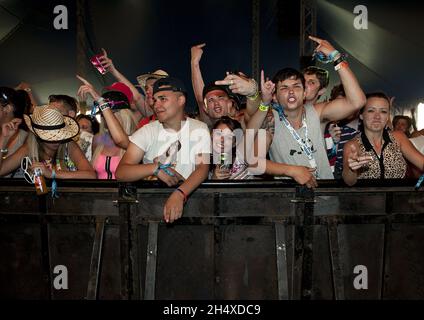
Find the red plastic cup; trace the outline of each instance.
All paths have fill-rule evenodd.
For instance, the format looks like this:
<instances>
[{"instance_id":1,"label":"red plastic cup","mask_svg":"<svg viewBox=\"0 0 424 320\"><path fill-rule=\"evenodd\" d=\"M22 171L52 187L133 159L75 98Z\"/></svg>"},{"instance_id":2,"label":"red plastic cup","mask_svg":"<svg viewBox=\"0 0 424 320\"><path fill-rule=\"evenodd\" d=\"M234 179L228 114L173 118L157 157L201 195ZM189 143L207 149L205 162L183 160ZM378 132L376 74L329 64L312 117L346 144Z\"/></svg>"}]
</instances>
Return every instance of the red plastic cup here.
<instances>
[{"instance_id":1,"label":"red plastic cup","mask_svg":"<svg viewBox=\"0 0 424 320\"><path fill-rule=\"evenodd\" d=\"M90 60L94 67L103 75L107 73L107 71L102 65L100 62L99 58L103 56L102 54L98 54L94 56L90 59Z\"/></svg>"}]
</instances>

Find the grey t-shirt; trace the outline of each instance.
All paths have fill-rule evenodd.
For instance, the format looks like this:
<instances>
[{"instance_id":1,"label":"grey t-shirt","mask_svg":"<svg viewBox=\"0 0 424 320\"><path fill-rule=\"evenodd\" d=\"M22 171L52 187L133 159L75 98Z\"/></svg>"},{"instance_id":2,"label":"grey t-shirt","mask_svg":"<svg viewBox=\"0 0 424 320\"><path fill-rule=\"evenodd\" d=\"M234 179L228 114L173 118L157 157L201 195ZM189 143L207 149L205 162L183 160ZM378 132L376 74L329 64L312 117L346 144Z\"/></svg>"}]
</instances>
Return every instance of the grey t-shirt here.
<instances>
[{"instance_id":1,"label":"grey t-shirt","mask_svg":"<svg viewBox=\"0 0 424 320\"><path fill-rule=\"evenodd\" d=\"M270 147L269 154L271 160L280 163L284 163L292 165L299 165L311 167L308 157L303 152L300 146L283 122L279 118L278 111L272 110L275 122L275 130L273 140ZM330 167L324 143L324 136L321 130L321 125L319 117L314 107L305 108L305 117L308 133L308 140L311 145L312 153L317 165L317 179L334 179L334 177ZM305 140L305 136L306 128L303 126L296 131L304 142Z\"/></svg>"}]
</instances>

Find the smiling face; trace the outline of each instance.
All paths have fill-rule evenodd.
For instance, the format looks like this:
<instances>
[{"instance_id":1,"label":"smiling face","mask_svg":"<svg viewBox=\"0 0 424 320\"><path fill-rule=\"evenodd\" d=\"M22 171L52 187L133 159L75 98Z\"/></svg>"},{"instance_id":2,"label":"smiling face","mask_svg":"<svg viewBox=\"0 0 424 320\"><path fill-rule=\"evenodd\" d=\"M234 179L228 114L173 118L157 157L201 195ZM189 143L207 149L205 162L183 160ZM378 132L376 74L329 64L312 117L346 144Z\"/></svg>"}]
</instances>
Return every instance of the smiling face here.
<instances>
[{"instance_id":1,"label":"smiling face","mask_svg":"<svg viewBox=\"0 0 424 320\"><path fill-rule=\"evenodd\" d=\"M305 96L306 94L303 87L301 79L296 79L294 76L284 80L278 82L276 88L276 98L279 104L285 107L289 110L295 110L302 107L304 102Z\"/></svg>"},{"instance_id":2,"label":"smiling face","mask_svg":"<svg viewBox=\"0 0 424 320\"><path fill-rule=\"evenodd\" d=\"M308 101L312 101L316 99L321 94L320 85L319 79L317 78L316 74L306 74L304 75L305 79L305 93L306 95L305 100Z\"/></svg>"},{"instance_id":3,"label":"smiling face","mask_svg":"<svg viewBox=\"0 0 424 320\"><path fill-rule=\"evenodd\" d=\"M373 98L368 98L362 114L360 116L364 124L364 128L370 131L375 132L382 132L388 122L390 109L389 103L385 98L371 97Z\"/></svg>"},{"instance_id":4,"label":"smiling face","mask_svg":"<svg viewBox=\"0 0 424 320\"><path fill-rule=\"evenodd\" d=\"M213 148L214 153L231 153L233 147L235 143L235 138L233 133L231 129L225 124L221 123L213 130L212 138L213 138L212 144Z\"/></svg>"}]
</instances>

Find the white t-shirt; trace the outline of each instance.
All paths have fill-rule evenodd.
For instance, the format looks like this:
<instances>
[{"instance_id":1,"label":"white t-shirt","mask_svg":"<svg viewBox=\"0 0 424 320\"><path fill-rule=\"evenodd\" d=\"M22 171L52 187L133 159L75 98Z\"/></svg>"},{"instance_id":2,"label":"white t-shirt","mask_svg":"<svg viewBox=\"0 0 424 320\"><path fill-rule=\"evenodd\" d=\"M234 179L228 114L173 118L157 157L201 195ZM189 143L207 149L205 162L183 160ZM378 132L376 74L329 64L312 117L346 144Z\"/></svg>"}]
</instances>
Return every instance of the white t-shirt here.
<instances>
[{"instance_id":1,"label":"white t-shirt","mask_svg":"<svg viewBox=\"0 0 424 320\"><path fill-rule=\"evenodd\" d=\"M197 154L211 154L210 134L206 124L195 119L187 118L179 133L169 129L165 129L159 121L155 121L148 124L137 130L134 134L129 137L129 140L145 152L143 160L145 164L159 161L162 164L171 164L173 168L185 178L188 178L195 169L195 158Z\"/></svg>"},{"instance_id":2,"label":"white t-shirt","mask_svg":"<svg viewBox=\"0 0 424 320\"><path fill-rule=\"evenodd\" d=\"M419 136L414 138L411 138L410 140L419 152L420 151L423 155L424 153L424 136L422 135Z\"/></svg>"}]
</instances>

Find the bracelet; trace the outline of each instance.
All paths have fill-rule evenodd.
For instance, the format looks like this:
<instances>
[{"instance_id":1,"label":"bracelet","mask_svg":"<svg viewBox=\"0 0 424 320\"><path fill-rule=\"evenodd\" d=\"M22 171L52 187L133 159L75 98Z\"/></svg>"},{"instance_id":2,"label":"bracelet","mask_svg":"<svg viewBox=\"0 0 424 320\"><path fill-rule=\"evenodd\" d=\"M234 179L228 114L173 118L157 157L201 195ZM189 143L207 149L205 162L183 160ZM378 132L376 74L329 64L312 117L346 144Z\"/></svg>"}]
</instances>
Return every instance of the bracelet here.
<instances>
[{"instance_id":1,"label":"bracelet","mask_svg":"<svg viewBox=\"0 0 424 320\"><path fill-rule=\"evenodd\" d=\"M335 71L337 71L341 69L341 68L348 67L348 63L347 61L343 61L341 62L335 66Z\"/></svg>"},{"instance_id":2,"label":"bracelet","mask_svg":"<svg viewBox=\"0 0 424 320\"><path fill-rule=\"evenodd\" d=\"M334 61L334 58L339 54L341 53L337 50L335 50L333 51L328 55L328 59L331 61Z\"/></svg>"},{"instance_id":3,"label":"bracelet","mask_svg":"<svg viewBox=\"0 0 424 320\"><path fill-rule=\"evenodd\" d=\"M155 175L156 177L161 169L160 166L161 168L161 164L162 163L158 162L158 166L157 167L153 173L154 177Z\"/></svg>"},{"instance_id":4,"label":"bracelet","mask_svg":"<svg viewBox=\"0 0 424 320\"><path fill-rule=\"evenodd\" d=\"M176 191L178 191L183 195L184 199L184 203L188 202L187 201L187 196L185 192L180 188L177 188Z\"/></svg>"},{"instance_id":5,"label":"bracelet","mask_svg":"<svg viewBox=\"0 0 424 320\"><path fill-rule=\"evenodd\" d=\"M7 154L8 152L8 148L6 148L2 149L4 148L0 149L0 153Z\"/></svg>"},{"instance_id":6,"label":"bracelet","mask_svg":"<svg viewBox=\"0 0 424 320\"><path fill-rule=\"evenodd\" d=\"M100 111L104 111L106 109L110 108L109 101L110 100L105 99L102 97L101 97L95 101L95 105L96 103Z\"/></svg>"},{"instance_id":7,"label":"bracelet","mask_svg":"<svg viewBox=\"0 0 424 320\"><path fill-rule=\"evenodd\" d=\"M247 96L248 99L253 101L256 100L259 95L258 85L255 79L250 79L252 80L253 80L253 81L255 85L255 91L254 95Z\"/></svg>"},{"instance_id":8,"label":"bracelet","mask_svg":"<svg viewBox=\"0 0 424 320\"><path fill-rule=\"evenodd\" d=\"M341 62L346 61L347 55L343 53L344 54L340 54L340 57L336 60L335 60L333 65L336 66L341 63Z\"/></svg>"},{"instance_id":9,"label":"bracelet","mask_svg":"<svg viewBox=\"0 0 424 320\"><path fill-rule=\"evenodd\" d=\"M158 166L154 172L153 174L156 176L157 176L160 170L163 170L167 175L172 177L176 175L167 169L170 167L171 167L172 164L170 163L166 164L162 164L159 162L158 161Z\"/></svg>"},{"instance_id":10,"label":"bracelet","mask_svg":"<svg viewBox=\"0 0 424 320\"><path fill-rule=\"evenodd\" d=\"M258 109L261 111L266 112L268 111L270 106L265 104L261 101L261 102Z\"/></svg>"}]
</instances>

